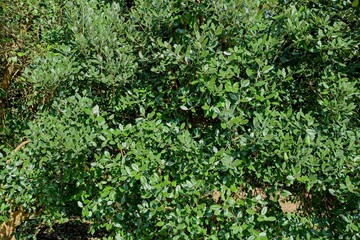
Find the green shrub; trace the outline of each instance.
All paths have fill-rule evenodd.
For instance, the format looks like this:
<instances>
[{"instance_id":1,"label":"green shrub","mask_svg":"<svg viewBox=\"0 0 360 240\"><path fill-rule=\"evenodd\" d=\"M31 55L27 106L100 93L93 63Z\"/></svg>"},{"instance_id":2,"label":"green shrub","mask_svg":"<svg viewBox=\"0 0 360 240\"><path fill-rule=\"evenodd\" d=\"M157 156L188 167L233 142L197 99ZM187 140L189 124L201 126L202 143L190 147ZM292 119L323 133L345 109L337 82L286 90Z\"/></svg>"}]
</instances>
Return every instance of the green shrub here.
<instances>
[{"instance_id":1,"label":"green shrub","mask_svg":"<svg viewBox=\"0 0 360 240\"><path fill-rule=\"evenodd\" d=\"M27 127L27 121L31 121L38 110L32 99L34 95L32 87L28 80L22 77L23 70L38 57L45 54L51 50L53 44L55 45L66 42L67 37L62 24L61 1L54 0L43 2L35 0L22 1L20 0L4 0L0 2L0 116L0 141L6 145L15 145L23 136L23 132Z\"/></svg>"},{"instance_id":2,"label":"green shrub","mask_svg":"<svg viewBox=\"0 0 360 240\"><path fill-rule=\"evenodd\" d=\"M330 238L357 239L360 233L359 146L359 27L357 2L329 1L183 1L167 0L161 1L137 0L130 9L125 2L68 1L64 10L64 32L70 38L53 46L48 53L32 62L22 77L33 87L29 106L36 105L39 109L22 133L32 141L20 152L13 153L5 147L6 159L12 158L11 163L0 162L4 166L0 176L2 202L0 216L6 217L7 202L22 206L30 212L42 210L36 220L50 225L56 222L65 222L74 217L91 223L91 232L106 231L109 239L324 239ZM278 193L302 204L298 212L287 213L281 209Z\"/></svg>"}]
</instances>

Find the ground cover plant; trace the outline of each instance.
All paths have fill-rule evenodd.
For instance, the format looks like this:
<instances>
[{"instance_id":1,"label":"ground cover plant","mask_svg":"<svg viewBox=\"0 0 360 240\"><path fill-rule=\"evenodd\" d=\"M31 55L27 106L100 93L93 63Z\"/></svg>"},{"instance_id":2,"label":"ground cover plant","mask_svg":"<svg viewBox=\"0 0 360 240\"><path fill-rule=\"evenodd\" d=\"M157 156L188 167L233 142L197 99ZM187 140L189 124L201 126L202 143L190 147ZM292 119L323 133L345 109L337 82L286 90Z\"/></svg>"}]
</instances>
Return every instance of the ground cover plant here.
<instances>
[{"instance_id":1,"label":"ground cover plant","mask_svg":"<svg viewBox=\"0 0 360 240\"><path fill-rule=\"evenodd\" d=\"M46 4L30 0L19 14L6 0L1 6L1 15L8 18L0 35L4 51L2 74L0 171L0 222L8 223L11 213L20 209L27 216L14 234L20 239L35 239L44 228L72 223L83 224L80 228L99 238L115 239L356 239L360 237L360 183L359 61L359 1L343 1L221 0L215 1L189 0L83 1L50 1ZM301 205L295 212L284 212L278 200L285 198ZM12 73L5 89L4 80L10 65L19 70ZM18 26L29 26L20 33L9 32L11 24ZM13 43L14 35L24 43L18 48ZM76 235L70 233L60 238L70 239Z\"/></svg>"}]
</instances>

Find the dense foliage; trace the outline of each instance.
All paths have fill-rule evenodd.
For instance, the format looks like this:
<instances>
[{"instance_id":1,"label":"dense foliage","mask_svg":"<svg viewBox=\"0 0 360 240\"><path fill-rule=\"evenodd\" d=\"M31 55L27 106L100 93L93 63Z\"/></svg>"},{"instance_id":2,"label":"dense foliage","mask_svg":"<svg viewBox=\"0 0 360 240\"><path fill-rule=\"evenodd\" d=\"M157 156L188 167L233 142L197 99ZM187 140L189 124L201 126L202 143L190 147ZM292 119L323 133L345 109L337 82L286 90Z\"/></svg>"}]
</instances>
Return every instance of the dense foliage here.
<instances>
[{"instance_id":1,"label":"dense foliage","mask_svg":"<svg viewBox=\"0 0 360 240\"><path fill-rule=\"evenodd\" d=\"M1 33L2 55L0 60L3 65L13 62L19 71L1 97L6 102L0 138L0 222L8 220L8 210L23 207L31 216L16 233L23 239L34 237L36 233L25 229L31 223L50 225L76 219L91 223L90 233L105 232L108 239L354 239L360 238L360 127L359 90L360 66L359 56L360 32L358 0L352 1L219 0L215 1L188 0L84 1L42 1L29 0L21 7L5 1L1 6L1 16L7 20ZM302 204L296 212L284 212L278 202L281 195ZM14 148L27 138L30 142L17 152ZM28 28L10 32L11 25ZM16 39L24 44L19 48L12 44Z\"/></svg>"}]
</instances>

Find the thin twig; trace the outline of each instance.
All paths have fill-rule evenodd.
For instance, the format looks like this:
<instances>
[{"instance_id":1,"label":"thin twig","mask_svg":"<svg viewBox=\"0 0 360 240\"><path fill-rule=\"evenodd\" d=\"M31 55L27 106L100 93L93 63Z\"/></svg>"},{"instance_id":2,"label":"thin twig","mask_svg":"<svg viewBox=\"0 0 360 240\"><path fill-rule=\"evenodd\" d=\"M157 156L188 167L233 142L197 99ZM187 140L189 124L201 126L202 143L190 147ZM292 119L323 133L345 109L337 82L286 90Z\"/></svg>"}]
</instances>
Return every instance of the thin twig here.
<instances>
[{"instance_id":1,"label":"thin twig","mask_svg":"<svg viewBox=\"0 0 360 240\"><path fill-rule=\"evenodd\" d=\"M19 150L25 145L31 141L29 140L27 140L25 141L20 144L15 148L14 152L17 152Z\"/></svg>"},{"instance_id":2,"label":"thin twig","mask_svg":"<svg viewBox=\"0 0 360 240\"><path fill-rule=\"evenodd\" d=\"M14 150L14 152L17 152L19 150L25 145L31 141L29 140L27 140L23 142L18 145ZM10 164L10 163L12 159L10 159L6 161L6 164Z\"/></svg>"}]
</instances>

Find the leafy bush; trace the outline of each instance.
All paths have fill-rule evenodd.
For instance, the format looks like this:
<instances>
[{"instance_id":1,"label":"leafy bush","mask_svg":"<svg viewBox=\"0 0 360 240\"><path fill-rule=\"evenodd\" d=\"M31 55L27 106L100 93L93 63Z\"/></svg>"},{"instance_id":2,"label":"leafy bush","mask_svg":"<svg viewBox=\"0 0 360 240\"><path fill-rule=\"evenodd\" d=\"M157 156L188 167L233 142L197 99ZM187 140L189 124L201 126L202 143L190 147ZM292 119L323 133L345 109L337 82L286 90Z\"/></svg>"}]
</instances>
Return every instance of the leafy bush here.
<instances>
[{"instance_id":1,"label":"leafy bush","mask_svg":"<svg viewBox=\"0 0 360 240\"><path fill-rule=\"evenodd\" d=\"M65 42L66 36L63 31L61 9L61 5L60 1L52 0L45 3L38 1L21 1L17 0L13 1L5 0L0 2L0 106L0 141L7 145L15 145L23 136L23 132L27 127L27 121L31 121L36 113L37 109L32 103L33 91L31 84L22 77L23 70L35 59L40 55L46 54L51 48L52 44L57 44Z\"/></svg>"},{"instance_id":2,"label":"leafy bush","mask_svg":"<svg viewBox=\"0 0 360 240\"><path fill-rule=\"evenodd\" d=\"M106 231L109 239L295 239L332 238L355 239L360 236L359 149L359 27L357 2L335 1L211 1L139 0L129 5L126 1L111 2L75 0L65 3L63 29L66 39L56 41L44 55L34 60L22 76L33 89L27 105L38 109L22 132L31 142L21 151L13 152L11 148L3 147L4 157L12 161L1 161L1 215L5 220L9 206L21 206L29 212L38 212L35 218L38 222L49 224L67 222L74 217L91 223L91 232ZM301 209L292 213L284 212L279 203L280 195L301 203Z\"/></svg>"}]
</instances>

